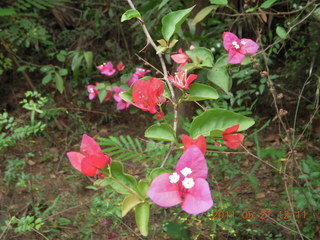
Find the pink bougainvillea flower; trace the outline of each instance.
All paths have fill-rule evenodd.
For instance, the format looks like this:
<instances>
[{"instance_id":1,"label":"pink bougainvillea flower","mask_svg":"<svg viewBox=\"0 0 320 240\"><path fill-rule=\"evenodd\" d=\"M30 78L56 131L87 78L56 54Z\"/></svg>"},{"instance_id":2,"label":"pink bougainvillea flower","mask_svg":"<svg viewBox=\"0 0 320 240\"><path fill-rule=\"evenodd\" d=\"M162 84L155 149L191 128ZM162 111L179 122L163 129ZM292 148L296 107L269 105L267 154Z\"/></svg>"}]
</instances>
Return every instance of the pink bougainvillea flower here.
<instances>
[{"instance_id":1,"label":"pink bougainvillea flower","mask_svg":"<svg viewBox=\"0 0 320 240\"><path fill-rule=\"evenodd\" d=\"M213 202L208 182L206 180L208 170L205 158L201 151L197 146L193 145L188 148L180 158L176 166L175 172L173 174L165 173L158 176L152 181L150 188L147 193L151 200L161 207L170 207L181 203L181 206L184 211L190 214L199 214L208 210L213 206Z\"/></svg>"},{"instance_id":2,"label":"pink bougainvillea flower","mask_svg":"<svg viewBox=\"0 0 320 240\"><path fill-rule=\"evenodd\" d=\"M133 84L140 78L144 77L147 73L151 72L151 70L146 70L142 68L136 68L136 71L131 77L126 84L130 87Z\"/></svg>"},{"instance_id":3,"label":"pink bougainvillea flower","mask_svg":"<svg viewBox=\"0 0 320 240\"><path fill-rule=\"evenodd\" d=\"M175 54L171 55L172 60L180 65L178 67L177 70L178 71L180 71L190 60L187 54L182 51L182 49L181 47L178 51L178 54Z\"/></svg>"},{"instance_id":4,"label":"pink bougainvillea flower","mask_svg":"<svg viewBox=\"0 0 320 240\"><path fill-rule=\"evenodd\" d=\"M114 69L113 65L110 61L106 63L104 63L101 65L97 66L97 69L99 69L101 74L108 76L112 76L116 71L116 69Z\"/></svg>"},{"instance_id":5,"label":"pink bougainvillea flower","mask_svg":"<svg viewBox=\"0 0 320 240\"><path fill-rule=\"evenodd\" d=\"M169 76L168 78L172 81L173 85L179 88L187 90L189 89L189 85L198 77L196 74L189 74L191 75L187 76L187 71L181 70L179 72L175 73L175 76Z\"/></svg>"},{"instance_id":6,"label":"pink bougainvillea flower","mask_svg":"<svg viewBox=\"0 0 320 240\"><path fill-rule=\"evenodd\" d=\"M87 90L89 94L89 100L92 100L96 97L98 97L99 92L95 85L87 85Z\"/></svg>"},{"instance_id":7,"label":"pink bougainvillea flower","mask_svg":"<svg viewBox=\"0 0 320 240\"><path fill-rule=\"evenodd\" d=\"M259 47L256 42L250 39L242 38L244 39L239 39L237 36L230 32L224 32L222 36L223 38L223 42L224 48L228 51L229 55L228 62L234 64L241 63L244 59L247 54L252 54L256 53L259 48Z\"/></svg>"},{"instance_id":8,"label":"pink bougainvillea flower","mask_svg":"<svg viewBox=\"0 0 320 240\"><path fill-rule=\"evenodd\" d=\"M105 165L110 164L112 160L111 159L108 155L104 155L104 154L101 150L100 146L96 143L94 139L89 136L85 134L82 136L82 140L80 148L80 153L78 152L67 152L67 156L71 163L74 168L79 171L88 176L94 176L99 173L100 169L104 168Z\"/></svg>"},{"instance_id":9,"label":"pink bougainvillea flower","mask_svg":"<svg viewBox=\"0 0 320 240\"><path fill-rule=\"evenodd\" d=\"M119 94L122 92L125 92L125 90L124 90L119 87L114 87L113 89L115 92L114 96L113 96L115 101L117 102L117 110L122 110L127 109L130 105L131 104L127 102L121 98Z\"/></svg>"},{"instance_id":10,"label":"pink bougainvillea flower","mask_svg":"<svg viewBox=\"0 0 320 240\"><path fill-rule=\"evenodd\" d=\"M117 65L117 70L120 71L124 70L125 69L125 65L121 62L120 61Z\"/></svg>"},{"instance_id":11,"label":"pink bougainvillea flower","mask_svg":"<svg viewBox=\"0 0 320 240\"><path fill-rule=\"evenodd\" d=\"M206 150L206 140L204 136L202 135L201 135L196 139L194 139L184 134L182 134L182 142L184 146L184 152L186 152L186 151L190 146L195 145L200 149L203 154L205 154Z\"/></svg>"},{"instance_id":12,"label":"pink bougainvillea flower","mask_svg":"<svg viewBox=\"0 0 320 240\"><path fill-rule=\"evenodd\" d=\"M96 82L96 85L89 85L87 86L87 90L89 94L89 100L93 100L94 98L99 96L99 89L98 91L97 87L99 84L100 83ZM113 90L108 90L105 98L104 101L108 101L112 96Z\"/></svg>"},{"instance_id":13,"label":"pink bougainvillea flower","mask_svg":"<svg viewBox=\"0 0 320 240\"><path fill-rule=\"evenodd\" d=\"M235 149L239 147L239 146L242 142L244 138L245 137L241 134L232 134L235 133L239 128L240 124L238 124L226 129L222 134L223 136L224 144L228 147L232 149Z\"/></svg>"},{"instance_id":14,"label":"pink bougainvillea flower","mask_svg":"<svg viewBox=\"0 0 320 240\"><path fill-rule=\"evenodd\" d=\"M134 102L132 104L141 109L144 111L148 111L153 114L157 112L157 106L164 92L164 85L162 81L161 80L157 78L152 77L148 80L140 80L140 79L136 81L133 87L132 96L132 98Z\"/></svg>"}]
</instances>

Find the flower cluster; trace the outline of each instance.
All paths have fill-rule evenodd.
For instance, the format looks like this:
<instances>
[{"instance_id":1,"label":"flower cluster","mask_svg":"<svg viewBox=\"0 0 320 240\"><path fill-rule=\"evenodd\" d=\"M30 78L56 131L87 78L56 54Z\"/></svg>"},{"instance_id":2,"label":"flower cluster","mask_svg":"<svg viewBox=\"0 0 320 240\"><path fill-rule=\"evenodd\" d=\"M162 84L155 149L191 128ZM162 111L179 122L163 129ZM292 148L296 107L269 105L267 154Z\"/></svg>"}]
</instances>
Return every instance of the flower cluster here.
<instances>
[{"instance_id":1,"label":"flower cluster","mask_svg":"<svg viewBox=\"0 0 320 240\"><path fill-rule=\"evenodd\" d=\"M67 152L67 156L71 163L74 168L79 171L88 176L94 176L99 173L99 170L103 168L108 164L110 164L112 160L110 156L104 154L101 150L100 146L96 143L94 139L89 136L85 134L82 136L82 140L80 148L80 152Z\"/></svg>"}]
</instances>

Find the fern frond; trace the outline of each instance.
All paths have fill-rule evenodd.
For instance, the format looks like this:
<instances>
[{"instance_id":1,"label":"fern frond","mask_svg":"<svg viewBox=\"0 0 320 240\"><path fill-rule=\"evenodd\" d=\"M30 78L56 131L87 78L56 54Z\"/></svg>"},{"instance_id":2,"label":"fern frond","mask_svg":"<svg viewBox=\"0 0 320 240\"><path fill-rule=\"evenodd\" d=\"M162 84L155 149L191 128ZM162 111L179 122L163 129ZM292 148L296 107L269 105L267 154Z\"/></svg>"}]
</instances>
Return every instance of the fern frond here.
<instances>
[{"instance_id":1,"label":"fern frond","mask_svg":"<svg viewBox=\"0 0 320 240\"><path fill-rule=\"evenodd\" d=\"M147 162L159 160L163 159L164 156L168 148L167 146L163 145L160 147L154 144L156 142L150 143L148 141L147 147L143 147L143 145L138 138L133 138L130 136L121 136L117 137L111 136L108 138L99 138L100 142L100 145L104 147L102 152L105 152L115 160L127 161L130 160L134 162L142 161ZM153 147L149 146L153 145Z\"/></svg>"},{"instance_id":2,"label":"fern frond","mask_svg":"<svg viewBox=\"0 0 320 240\"><path fill-rule=\"evenodd\" d=\"M16 8L14 9L26 10L30 8L34 8L42 10L44 10L48 8L53 8L53 7L62 5L65 3L69 2L71 0L58 0L60 1L54 0L16 0L16 2L12 4L12 7Z\"/></svg>"}]
</instances>

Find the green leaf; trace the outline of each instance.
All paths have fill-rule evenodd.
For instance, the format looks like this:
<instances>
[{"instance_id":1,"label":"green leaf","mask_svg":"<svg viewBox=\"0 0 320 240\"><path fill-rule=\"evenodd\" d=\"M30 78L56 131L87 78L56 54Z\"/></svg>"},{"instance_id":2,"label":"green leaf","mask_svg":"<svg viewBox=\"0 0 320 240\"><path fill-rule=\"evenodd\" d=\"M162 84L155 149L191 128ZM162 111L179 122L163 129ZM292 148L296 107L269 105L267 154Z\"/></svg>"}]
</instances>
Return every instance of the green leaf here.
<instances>
[{"instance_id":1,"label":"green leaf","mask_svg":"<svg viewBox=\"0 0 320 240\"><path fill-rule=\"evenodd\" d=\"M224 54L226 55L223 55L217 59L215 65L214 63L214 67L225 67L229 64L228 61L228 54Z\"/></svg>"},{"instance_id":2,"label":"green leaf","mask_svg":"<svg viewBox=\"0 0 320 240\"><path fill-rule=\"evenodd\" d=\"M121 18L121 22L123 22L129 20L133 18L141 18L141 14L135 9L131 9L129 10L128 10L123 14Z\"/></svg>"},{"instance_id":3,"label":"green leaf","mask_svg":"<svg viewBox=\"0 0 320 240\"><path fill-rule=\"evenodd\" d=\"M0 17L7 16L11 16L16 14L16 13L14 9L15 8L0 8Z\"/></svg>"},{"instance_id":4,"label":"green leaf","mask_svg":"<svg viewBox=\"0 0 320 240\"><path fill-rule=\"evenodd\" d=\"M93 59L93 53L90 51L86 51L83 53L87 66L87 71L88 75L90 75L92 71Z\"/></svg>"},{"instance_id":5,"label":"green leaf","mask_svg":"<svg viewBox=\"0 0 320 240\"><path fill-rule=\"evenodd\" d=\"M168 14L162 18L162 30L161 28L162 35L167 42L169 42L170 39L175 32L177 32L181 25L186 19L194 7L193 5L193 7L186 9L175 11Z\"/></svg>"},{"instance_id":6,"label":"green leaf","mask_svg":"<svg viewBox=\"0 0 320 240\"><path fill-rule=\"evenodd\" d=\"M287 38L287 34L285 29L283 27L277 26L276 31L277 35L282 39L286 39Z\"/></svg>"},{"instance_id":7,"label":"green leaf","mask_svg":"<svg viewBox=\"0 0 320 240\"><path fill-rule=\"evenodd\" d=\"M172 48L176 45L175 44L180 40L175 39L171 40L171 42L169 44L168 48Z\"/></svg>"},{"instance_id":8,"label":"green leaf","mask_svg":"<svg viewBox=\"0 0 320 240\"><path fill-rule=\"evenodd\" d=\"M150 211L150 207L148 203L143 203L145 204L139 204L135 209L135 217L136 223L139 229L141 234L146 237L147 235L148 237L148 230Z\"/></svg>"},{"instance_id":9,"label":"green leaf","mask_svg":"<svg viewBox=\"0 0 320 240\"><path fill-rule=\"evenodd\" d=\"M75 53L72 60L71 67L72 71L77 71L79 68L81 64L83 57L83 55L79 55L78 51L77 53Z\"/></svg>"},{"instance_id":10,"label":"green leaf","mask_svg":"<svg viewBox=\"0 0 320 240\"><path fill-rule=\"evenodd\" d=\"M251 8L250 8L245 11L246 13L250 13L255 11L258 9L255 7Z\"/></svg>"},{"instance_id":11,"label":"green leaf","mask_svg":"<svg viewBox=\"0 0 320 240\"><path fill-rule=\"evenodd\" d=\"M267 8L272 7L270 6L278 0L266 0L268 1L264 1L261 5L260 8L266 9Z\"/></svg>"},{"instance_id":12,"label":"green leaf","mask_svg":"<svg viewBox=\"0 0 320 240\"><path fill-rule=\"evenodd\" d=\"M60 68L62 69L59 69L59 74L62 76L66 76L68 73L68 69L64 68Z\"/></svg>"},{"instance_id":13,"label":"green leaf","mask_svg":"<svg viewBox=\"0 0 320 240\"><path fill-rule=\"evenodd\" d=\"M124 173L123 168L122 162L112 161L111 168L111 174L118 182L115 181L111 179L107 180L110 182L110 185L113 189L122 194L129 194L133 193L128 189L132 189L133 191L137 191L137 182L135 178L131 175Z\"/></svg>"},{"instance_id":14,"label":"green leaf","mask_svg":"<svg viewBox=\"0 0 320 240\"><path fill-rule=\"evenodd\" d=\"M231 80L226 68L227 67L213 67L212 69L207 72L207 76L208 80L220 87L220 88L226 92L230 92L229 91L231 87Z\"/></svg>"},{"instance_id":15,"label":"green leaf","mask_svg":"<svg viewBox=\"0 0 320 240\"><path fill-rule=\"evenodd\" d=\"M132 209L142 202L136 195L130 194L131 195L127 195L123 201L122 206L122 217L126 216L127 213Z\"/></svg>"},{"instance_id":16,"label":"green leaf","mask_svg":"<svg viewBox=\"0 0 320 240\"><path fill-rule=\"evenodd\" d=\"M148 190L149 190L150 186L150 185L149 181L145 180L140 180L137 187L140 195L144 198L145 198Z\"/></svg>"},{"instance_id":17,"label":"green leaf","mask_svg":"<svg viewBox=\"0 0 320 240\"><path fill-rule=\"evenodd\" d=\"M195 17L192 22L192 25L195 25L201 21L208 15L213 11L211 10L215 10L219 7L216 5L210 5L212 6L208 6L204 8L200 11L199 11Z\"/></svg>"},{"instance_id":18,"label":"green leaf","mask_svg":"<svg viewBox=\"0 0 320 240\"><path fill-rule=\"evenodd\" d=\"M254 121L253 119L233 112L228 110L222 109L210 109L203 113L197 117L192 121L190 130L190 134L192 138L196 138L202 134L205 136L210 136L213 131L223 131L227 128L235 125L240 124L239 130L237 131L242 131L247 129L253 125Z\"/></svg>"},{"instance_id":19,"label":"green leaf","mask_svg":"<svg viewBox=\"0 0 320 240\"><path fill-rule=\"evenodd\" d=\"M186 53L194 63L200 67L211 67L213 66L214 58L211 50L208 49L203 47L197 47L199 48L194 48L196 49L186 51Z\"/></svg>"},{"instance_id":20,"label":"green leaf","mask_svg":"<svg viewBox=\"0 0 320 240\"><path fill-rule=\"evenodd\" d=\"M228 5L228 0L210 0L211 5L212 4L221 5Z\"/></svg>"},{"instance_id":21,"label":"green leaf","mask_svg":"<svg viewBox=\"0 0 320 240\"><path fill-rule=\"evenodd\" d=\"M166 169L162 168L156 168L152 170L148 177L151 181L158 176L164 173L170 173L170 171Z\"/></svg>"},{"instance_id":22,"label":"green leaf","mask_svg":"<svg viewBox=\"0 0 320 240\"><path fill-rule=\"evenodd\" d=\"M173 142L175 141L175 137L173 129L166 124L162 123L164 124L156 125L158 124L153 125L146 130L145 133L145 137L158 140L168 141Z\"/></svg>"},{"instance_id":23,"label":"green leaf","mask_svg":"<svg viewBox=\"0 0 320 240\"><path fill-rule=\"evenodd\" d=\"M163 39L159 39L161 40L157 40L157 41L161 46L166 47L167 47L167 42Z\"/></svg>"},{"instance_id":24,"label":"green leaf","mask_svg":"<svg viewBox=\"0 0 320 240\"><path fill-rule=\"evenodd\" d=\"M185 99L182 100L184 101L199 101L209 99L215 99L219 98L219 95L217 91L213 88L207 85L198 83L195 83L190 85L190 89L188 91L187 89L188 95L189 96Z\"/></svg>"},{"instance_id":25,"label":"green leaf","mask_svg":"<svg viewBox=\"0 0 320 240\"><path fill-rule=\"evenodd\" d=\"M313 13L314 18L319 21L320 21L320 7L316 9Z\"/></svg>"},{"instance_id":26,"label":"green leaf","mask_svg":"<svg viewBox=\"0 0 320 240\"><path fill-rule=\"evenodd\" d=\"M107 95L107 90L103 89L104 90L99 90L98 96L100 103L102 103Z\"/></svg>"},{"instance_id":27,"label":"green leaf","mask_svg":"<svg viewBox=\"0 0 320 240\"><path fill-rule=\"evenodd\" d=\"M64 90L64 81L60 74L57 72L55 72L55 77L54 77L56 89L61 93L59 94L62 94Z\"/></svg>"},{"instance_id":28,"label":"green leaf","mask_svg":"<svg viewBox=\"0 0 320 240\"><path fill-rule=\"evenodd\" d=\"M158 46L157 46L156 50L156 54L162 53L162 52L166 51L167 47L164 47L160 45Z\"/></svg>"},{"instance_id":29,"label":"green leaf","mask_svg":"<svg viewBox=\"0 0 320 240\"><path fill-rule=\"evenodd\" d=\"M42 84L46 84L50 82L52 79L52 73L51 72L47 74L42 80Z\"/></svg>"}]
</instances>

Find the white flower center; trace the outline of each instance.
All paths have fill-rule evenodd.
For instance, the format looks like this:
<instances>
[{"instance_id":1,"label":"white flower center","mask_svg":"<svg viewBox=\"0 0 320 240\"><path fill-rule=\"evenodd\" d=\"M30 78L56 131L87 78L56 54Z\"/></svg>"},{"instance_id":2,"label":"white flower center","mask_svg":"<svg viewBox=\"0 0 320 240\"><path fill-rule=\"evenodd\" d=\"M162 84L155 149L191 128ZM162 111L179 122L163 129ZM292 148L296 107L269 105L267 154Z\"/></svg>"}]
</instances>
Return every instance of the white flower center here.
<instances>
[{"instance_id":1,"label":"white flower center","mask_svg":"<svg viewBox=\"0 0 320 240\"><path fill-rule=\"evenodd\" d=\"M233 41L232 44L234 46L238 45L239 44L235 41Z\"/></svg>"},{"instance_id":2,"label":"white flower center","mask_svg":"<svg viewBox=\"0 0 320 240\"><path fill-rule=\"evenodd\" d=\"M241 42L242 45L246 45L246 43L243 39Z\"/></svg>"},{"instance_id":3,"label":"white flower center","mask_svg":"<svg viewBox=\"0 0 320 240\"><path fill-rule=\"evenodd\" d=\"M182 185L187 189L188 189L192 188L195 184L194 180L192 179L194 178L186 178L182 181Z\"/></svg>"},{"instance_id":4,"label":"white flower center","mask_svg":"<svg viewBox=\"0 0 320 240\"><path fill-rule=\"evenodd\" d=\"M179 173L178 175L175 171L173 174L169 176L170 183L177 183L178 182L180 178Z\"/></svg>"},{"instance_id":5,"label":"white flower center","mask_svg":"<svg viewBox=\"0 0 320 240\"><path fill-rule=\"evenodd\" d=\"M185 168L181 170L181 174L185 176L185 177L193 172L192 171L190 168L186 167Z\"/></svg>"},{"instance_id":6,"label":"white flower center","mask_svg":"<svg viewBox=\"0 0 320 240\"><path fill-rule=\"evenodd\" d=\"M235 49L240 49L240 47L237 43L237 45L234 45Z\"/></svg>"},{"instance_id":7,"label":"white flower center","mask_svg":"<svg viewBox=\"0 0 320 240\"><path fill-rule=\"evenodd\" d=\"M89 92L91 93L95 93L94 92L93 88L89 88Z\"/></svg>"}]
</instances>

